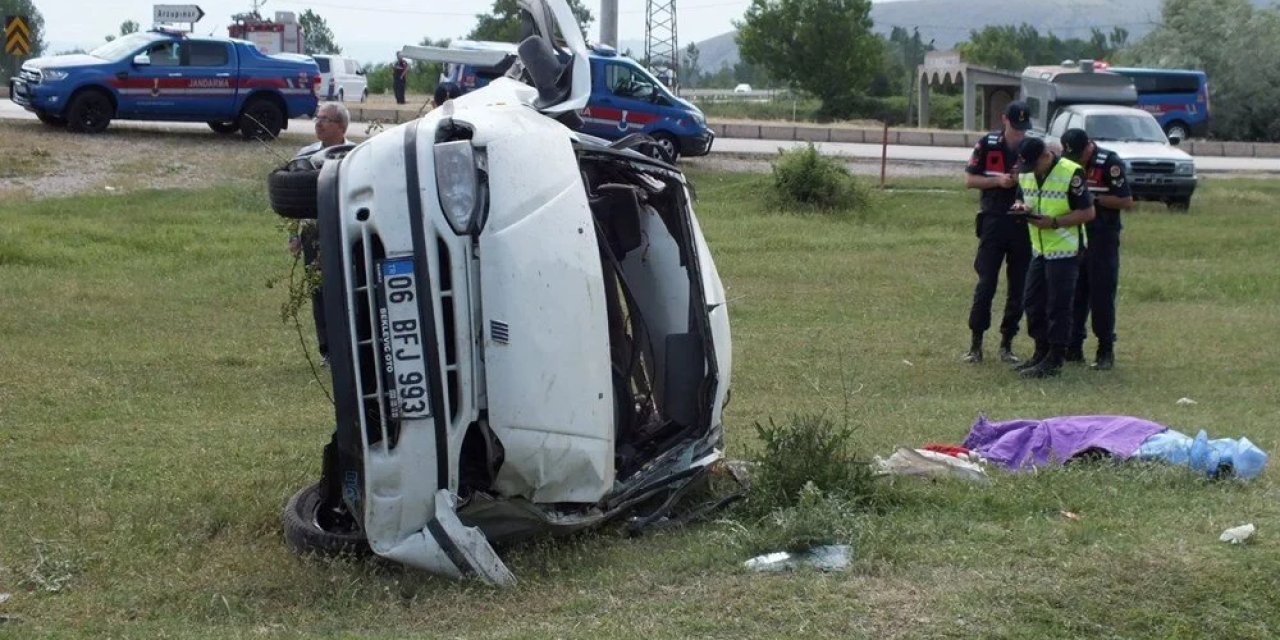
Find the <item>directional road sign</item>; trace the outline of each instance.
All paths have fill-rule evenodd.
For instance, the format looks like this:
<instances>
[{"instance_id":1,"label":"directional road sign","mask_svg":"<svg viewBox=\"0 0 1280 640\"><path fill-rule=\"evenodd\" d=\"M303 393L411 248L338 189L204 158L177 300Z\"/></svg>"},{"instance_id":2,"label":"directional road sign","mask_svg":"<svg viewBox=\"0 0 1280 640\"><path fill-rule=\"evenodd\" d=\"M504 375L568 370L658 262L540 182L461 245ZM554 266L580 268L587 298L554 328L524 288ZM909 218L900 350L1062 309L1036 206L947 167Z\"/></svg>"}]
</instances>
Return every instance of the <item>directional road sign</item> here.
<instances>
[{"instance_id":1,"label":"directional road sign","mask_svg":"<svg viewBox=\"0 0 1280 640\"><path fill-rule=\"evenodd\" d=\"M198 5L191 4L187 5L154 5L154 21L158 23L194 23L199 21L205 14Z\"/></svg>"},{"instance_id":2,"label":"directional road sign","mask_svg":"<svg viewBox=\"0 0 1280 640\"><path fill-rule=\"evenodd\" d=\"M26 16L11 15L5 18L3 35L4 49L6 53L17 56L29 55L31 50L31 33Z\"/></svg>"}]
</instances>

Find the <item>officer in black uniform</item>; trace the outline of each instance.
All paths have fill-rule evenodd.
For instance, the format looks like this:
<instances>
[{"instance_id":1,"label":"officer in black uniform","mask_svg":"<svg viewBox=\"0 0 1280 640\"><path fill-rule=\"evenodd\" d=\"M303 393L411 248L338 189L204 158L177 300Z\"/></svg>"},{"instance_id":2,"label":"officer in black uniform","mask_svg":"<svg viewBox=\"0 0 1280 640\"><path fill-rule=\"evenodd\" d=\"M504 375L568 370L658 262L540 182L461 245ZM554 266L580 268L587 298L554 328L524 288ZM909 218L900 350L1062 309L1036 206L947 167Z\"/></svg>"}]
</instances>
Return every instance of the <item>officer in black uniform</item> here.
<instances>
[{"instance_id":1,"label":"officer in black uniform","mask_svg":"<svg viewBox=\"0 0 1280 640\"><path fill-rule=\"evenodd\" d=\"M1093 332L1098 342L1095 362L1091 367L1096 370L1110 370L1114 363L1113 345L1115 340L1115 301L1118 281L1120 232L1122 228L1120 210L1129 209L1134 203L1122 161L1111 151L1098 147L1083 129L1069 129L1062 137L1063 155L1084 167L1090 189L1094 192L1096 218L1087 224L1087 250L1082 261L1073 306L1072 340L1065 355L1068 362L1084 362L1083 344L1086 336L1085 323L1091 313Z\"/></svg>"},{"instance_id":2,"label":"officer in black uniform","mask_svg":"<svg viewBox=\"0 0 1280 640\"><path fill-rule=\"evenodd\" d=\"M990 326L992 302L996 292L1002 263L1006 266L1006 299L1001 326L1000 359L1005 362L1017 363L1018 359L1012 351L1012 341L1017 332L1023 309L1024 278L1030 258L1030 244L1025 224L1007 214L1014 201L1017 184L1017 150L1031 124L1030 113L1024 102L1016 101L1009 104L1002 116L1003 129L986 135L975 147L966 169L965 184L967 188L981 190L980 209L975 222L976 235L980 240L974 266L978 279L969 316L969 327L972 333L971 347L964 357L965 362L977 363L983 360L983 335Z\"/></svg>"}]
</instances>

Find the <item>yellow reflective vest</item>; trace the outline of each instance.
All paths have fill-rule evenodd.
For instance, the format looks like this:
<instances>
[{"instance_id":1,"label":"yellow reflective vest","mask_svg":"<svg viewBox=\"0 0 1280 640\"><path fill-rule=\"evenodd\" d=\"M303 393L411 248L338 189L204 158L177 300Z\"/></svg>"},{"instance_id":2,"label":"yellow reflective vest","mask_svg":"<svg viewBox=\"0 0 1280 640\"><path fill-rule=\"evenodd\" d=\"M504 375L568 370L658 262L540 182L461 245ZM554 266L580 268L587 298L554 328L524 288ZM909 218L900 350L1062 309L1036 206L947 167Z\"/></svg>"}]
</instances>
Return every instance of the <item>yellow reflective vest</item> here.
<instances>
[{"instance_id":1,"label":"yellow reflective vest","mask_svg":"<svg viewBox=\"0 0 1280 640\"><path fill-rule=\"evenodd\" d=\"M1033 171L1020 174L1019 179L1023 200L1030 210L1047 217L1061 217L1071 212L1068 195L1073 177L1081 168L1078 164L1065 158L1060 158L1040 185ZM1033 254L1050 259L1072 257L1078 254L1084 243L1084 226L1076 225L1054 229L1042 229L1028 224Z\"/></svg>"}]
</instances>

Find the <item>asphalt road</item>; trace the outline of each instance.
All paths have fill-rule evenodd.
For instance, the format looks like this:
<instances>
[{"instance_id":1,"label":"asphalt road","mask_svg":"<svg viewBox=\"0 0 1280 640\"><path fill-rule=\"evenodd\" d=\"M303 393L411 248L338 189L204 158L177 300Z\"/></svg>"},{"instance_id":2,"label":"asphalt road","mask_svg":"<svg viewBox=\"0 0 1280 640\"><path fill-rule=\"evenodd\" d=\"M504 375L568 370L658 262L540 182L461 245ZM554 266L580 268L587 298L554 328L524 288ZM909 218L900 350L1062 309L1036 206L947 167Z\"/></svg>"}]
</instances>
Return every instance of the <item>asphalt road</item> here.
<instances>
[{"instance_id":1,"label":"asphalt road","mask_svg":"<svg viewBox=\"0 0 1280 640\"><path fill-rule=\"evenodd\" d=\"M887 156L890 163L955 165L967 162L970 152L969 148L888 145ZM1202 173L1235 173L1280 174L1280 158L1262 158L1201 156L1196 158L1197 170ZM775 155L780 148L804 147L804 142L789 141L721 138L714 143L712 155L759 157ZM880 145L853 143L815 143L822 153L862 160L879 160L882 152ZM120 127L181 132L211 132L203 123L181 123L114 121L110 127ZM8 100L0 100L0 119L34 120L35 116ZM310 137L314 128L310 119L293 119L284 135L291 137ZM366 138L367 123L353 122L350 127L348 137L357 141Z\"/></svg>"}]
</instances>

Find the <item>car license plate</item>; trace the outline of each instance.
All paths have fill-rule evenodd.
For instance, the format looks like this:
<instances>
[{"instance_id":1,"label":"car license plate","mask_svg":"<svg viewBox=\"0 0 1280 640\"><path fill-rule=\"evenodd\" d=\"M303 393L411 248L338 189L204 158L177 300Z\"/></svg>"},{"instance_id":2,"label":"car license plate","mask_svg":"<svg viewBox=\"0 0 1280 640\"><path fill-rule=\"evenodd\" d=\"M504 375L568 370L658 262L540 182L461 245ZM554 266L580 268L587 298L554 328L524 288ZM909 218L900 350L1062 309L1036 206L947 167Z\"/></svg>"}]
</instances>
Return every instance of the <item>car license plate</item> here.
<instances>
[{"instance_id":1,"label":"car license plate","mask_svg":"<svg viewBox=\"0 0 1280 640\"><path fill-rule=\"evenodd\" d=\"M423 328L418 306L416 280L413 258L386 259L379 264L377 287L382 305L379 319L382 337L383 371L387 393L387 410L393 420L427 418L431 415L423 345Z\"/></svg>"}]
</instances>

